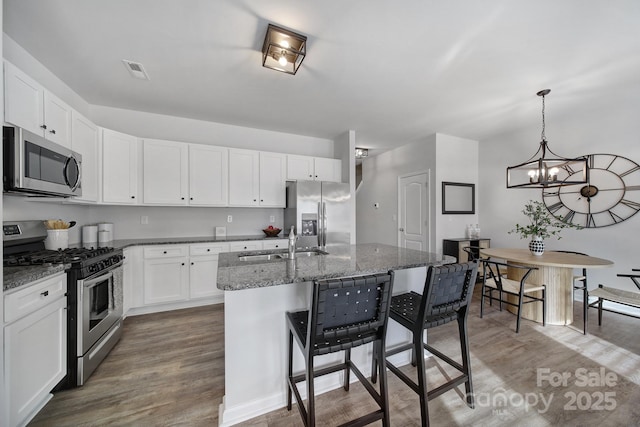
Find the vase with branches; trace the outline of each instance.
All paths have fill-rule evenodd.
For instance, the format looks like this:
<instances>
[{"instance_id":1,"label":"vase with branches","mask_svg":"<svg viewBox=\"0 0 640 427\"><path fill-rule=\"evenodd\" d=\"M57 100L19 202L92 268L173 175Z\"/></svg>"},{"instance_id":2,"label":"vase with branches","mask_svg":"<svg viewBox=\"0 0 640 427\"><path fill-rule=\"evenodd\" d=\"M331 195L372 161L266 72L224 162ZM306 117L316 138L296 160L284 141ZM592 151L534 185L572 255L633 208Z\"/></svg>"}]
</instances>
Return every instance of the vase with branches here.
<instances>
[{"instance_id":1,"label":"vase with branches","mask_svg":"<svg viewBox=\"0 0 640 427\"><path fill-rule=\"evenodd\" d=\"M541 255L544 251L544 240L552 237L561 238L560 234L563 229L568 228L575 228L579 229L580 227L573 224L562 221L562 217L556 217L551 214L543 203L539 201L529 200L525 205L522 212L529 220L529 224L522 225L517 223L514 229L508 232L510 234L514 233L519 235L521 239L530 238L531 240L529 247L531 251L534 255Z\"/></svg>"}]
</instances>

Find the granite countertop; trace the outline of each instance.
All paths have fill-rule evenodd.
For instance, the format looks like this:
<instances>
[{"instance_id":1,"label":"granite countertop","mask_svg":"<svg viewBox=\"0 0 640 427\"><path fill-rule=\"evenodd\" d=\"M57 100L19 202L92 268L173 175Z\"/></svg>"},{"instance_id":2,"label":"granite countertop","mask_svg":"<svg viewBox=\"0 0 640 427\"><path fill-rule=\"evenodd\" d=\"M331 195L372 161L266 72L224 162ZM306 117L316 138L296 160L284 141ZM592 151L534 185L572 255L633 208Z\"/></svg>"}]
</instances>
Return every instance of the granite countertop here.
<instances>
[{"instance_id":1,"label":"granite countertop","mask_svg":"<svg viewBox=\"0 0 640 427\"><path fill-rule=\"evenodd\" d=\"M204 237L151 238L128 239L116 240L108 243L108 246L120 249L133 246L146 245L183 244L206 243L212 243L259 240L269 240L286 239L286 237L267 237L264 235L248 235L217 237L210 236ZM63 264L47 264L49 265L31 266L3 267L3 291L7 291L65 270L70 267ZM83 247L80 243L68 245L72 248Z\"/></svg>"},{"instance_id":2,"label":"granite countertop","mask_svg":"<svg viewBox=\"0 0 640 427\"><path fill-rule=\"evenodd\" d=\"M454 257L379 244L358 244L327 248L328 254L297 258L295 261L280 259L257 261L239 261L239 252L222 253L219 257L217 287L228 291L310 281L335 277L372 274L393 270L451 263L456 262Z\"/></svg>"},{"instance_id":3,"label":"granite countertop","mask_svg":"<svg viewBox=\"0 0 640 427\"><path fill-rule=\"evenodd\" d=\"M204 243L218 243L244 241L259 240L274 240L285 239L287 238L282 236L274 237L267 237L264 235L242 235L238 236L233 236L217 237L211 236L205 237L201 237L151 238L127 239L116 240L109 242L109 246L123 249L127 247L143 245L185 244Z\"/></svg>"},{"instance_id":4,"label":"granite countertop","mask_svg":"<svg viewBox=\"0 0 640 427\"><path fill-rule=\"evenodd\" d=\"M3 267L3 291L6 292L10 290L27 284L57 273L65 271L68 266L64 264L50 264L46 265L13 267Z\"/></svg>"}]
</instances>

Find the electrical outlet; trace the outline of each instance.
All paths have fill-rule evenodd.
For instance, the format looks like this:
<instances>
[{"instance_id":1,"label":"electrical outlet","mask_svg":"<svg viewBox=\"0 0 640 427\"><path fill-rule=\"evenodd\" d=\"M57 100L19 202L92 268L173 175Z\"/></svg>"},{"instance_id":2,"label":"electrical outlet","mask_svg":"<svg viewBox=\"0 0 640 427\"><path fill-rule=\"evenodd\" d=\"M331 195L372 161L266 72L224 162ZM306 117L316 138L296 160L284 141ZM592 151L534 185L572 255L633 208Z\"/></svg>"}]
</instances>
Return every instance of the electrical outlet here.
<instances>
[{"instance_id":1,"label":"electrical outlet","mask_svg":"<svg viewBox=\"0 0 640 427\"><path fill-rule=\"evenodd\" d=\"M275 223L275 217L276 216L272 215L270 217L270 223Z\"/></svg>"},{"instance_id":2,"label":"electrical outlet","mask_svg":"<svg viewBox=\"0 0 640 427\"><path fill-rule=\"evenodd\" d=\"M140 219L140 223L144 225L148 224L149 222L149 217L147 216L141 216Z\"/></svg>"},{"instance_id":3,"label":"electrical outlet","mask_svg":"<svg viewBox=\"0 0 640 427\"><path fill-rule=\"evenodd\" d=\"M227 217L227 221L228 223L232 223L233 219L232 215L228 215Z\"/></svg>"}]
</instances>

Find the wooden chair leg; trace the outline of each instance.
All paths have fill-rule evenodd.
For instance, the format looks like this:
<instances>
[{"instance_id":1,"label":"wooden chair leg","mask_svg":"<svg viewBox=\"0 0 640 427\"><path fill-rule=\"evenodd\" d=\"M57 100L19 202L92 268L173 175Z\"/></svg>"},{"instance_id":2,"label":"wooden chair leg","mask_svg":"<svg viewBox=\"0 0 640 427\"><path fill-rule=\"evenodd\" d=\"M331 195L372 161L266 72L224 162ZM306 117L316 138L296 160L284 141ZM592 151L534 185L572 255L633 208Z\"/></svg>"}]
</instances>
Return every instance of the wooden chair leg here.
<instances>
[{"instance_id":1,"label":"wooden chair leg","mask_svg":"<svg viewBox=\"0 0 640 427\"><path fill-rule=\"evenodd\" d=\"M424 355L422 335L422 331L419 332L415 331L413 333L414 349L417 371L419 394L419 400L421 412L421 423L422 427L429 427L428 397L428 392L426 376L426 368L424 359Z\"/></svg>"},{"instance_id":2,"label":"wooden chair leg","mask_svg":"<svg viewBox=\"0 0 640 427\"><path fill-rule=\"evenodd\" d=\"M379 347L381 346L379 342L374 341L373 346L372 357L371 378L371 382L375 384L377 382L378 368L378 363L380 350ZM383 350L382 355L380 360L384 361L385 354Z\"/></svg>"},{"instance_id":3,"label":"wooden chair leg","mask_svg":"<svg viewBox=\"0 0 640 427\"><path fill-rule=\"evenodd\" d=\"M343 387L345 391L349 391L350 377L350 370L351 372L350 366L351 356L350 358L351 353L351 349L346 349L345 352L344 361L345 365L344 374L344 382Z\"/></svg>"},{"instance_id":4,"label":"wooden chair leg","mask_svg":"<svg viewBox=\"0 0 640 427\"><path fill-rule=\"evenodd\" d=\"M305 378L307 385L307 420L306 427L315 427L315 401L314 378L313 372L314 370L313 355L309 355L306 365L307 365L306 373Z\"/></svg>"},{"instance_id":5,"label":"wooden chair leg","mask_svg":"<svg viewBox=\"0 0 640 427\"><path fill-rule=\"evenodd\" d=\"M469 344L468 340L466 314L465 316L466 306L464 311L458 313L458 325L461 348L462 364L464 373L467 377L467 381L465 383L466 399L467 405L471 408L475 408L472 382L470 361Z\"/></svg>"},{"instance_id":6,"label":"wooden chair leg","mask_svg":"<svg viewBox=\"0 0 640 427\"><path fill-rule=\"evenodd\" d=\"M383 416L382 421L383 427L391 427L390 419L388 393L388 385L386 371L386 363L379 363L377 366L379 370L380 386L380 393L381 405L383 412ZM385 350L383 345L378 342L374 342L374 357L379 360L384 361L385 359Z\"/></svg>"},{"instance_id":7,"label":"wooden chair leg","mask_svg":"<svg viewBox=\"0 0 640 427\"><path fill-rule=\"evenodd\" d=\"M598 325L601 326L602 320L602 307L603 299L601 298L599 298L598 303Z\"/></svg>"},{"instance_id":8,"label":"wooden chair leg","mask_svg":"<svg viewBox=\"0 0 640 427\"><path fill-rule=\"evenodd\" d=\"M520 324L521 318L521 314L523 303L523 295L521 291L519 298L518 305L517 316L516 333L519 333Z\"/></svg>"},{"instance_id":9,"label":"wooden chair leg","mask_svg":"<svg viewBox=\"0 0 640 427\"><path fill-rule=\"evenodd\" d=\"M292 405L292 391L290 383L293 375L293 335L290 329L289 331L288 355L288 381L287 404L287 410L291 411Z\"/></svg>"},{"instance_id":10,"label":"wooden chair leg","mask_svg":"<svg viewBox=\"0 0 640 427\"><path fill-rule=\"evenodd\" d=\"M588 318L588 309L589 305L588 300L588 292L586 284L584 285L583 292L583 334L585 335L587 334Z\"/></svg>"}]
</instances>

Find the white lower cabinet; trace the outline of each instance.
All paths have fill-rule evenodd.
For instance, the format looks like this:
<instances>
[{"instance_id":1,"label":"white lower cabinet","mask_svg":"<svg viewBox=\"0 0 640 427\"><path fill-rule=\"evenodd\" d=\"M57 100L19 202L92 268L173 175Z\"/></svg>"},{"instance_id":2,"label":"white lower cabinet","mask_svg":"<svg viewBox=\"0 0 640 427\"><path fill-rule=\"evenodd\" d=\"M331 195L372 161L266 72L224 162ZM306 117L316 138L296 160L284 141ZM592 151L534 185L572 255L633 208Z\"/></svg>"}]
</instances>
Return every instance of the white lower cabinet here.
<instances>
[{"instance_id":1,"label":"white lower cabinet","mask_svg":"<svg viewBox=\"0 0 640 427\"><path fill-rule=\"evenodd\" d=\"M129 294L131 302L130 308L135 308L154 306L160 304L183 304L187 306L201 305L203 300L207 303L217 303L223 301L223 292L217 288L217 280L218 258L220 253L229 251L228 243L213 243L156 245L142 248L142 292L136 289L135 282L135 266L130 267L134 273L130 276L133 282L129 287L125 282L125 300ZM129 263L134 263L136 259L130 259ZM179 308L168 306L164 308Z\"/></svg>"},{"instance_id":2,"label":"white lower cabinet","mask_svg":"<svg viewBox=\"0 0 640 427\"><path fill-rule=\"evenodd\" d=\"M189 272L187 264L188 262L188 245L164 245L144 248L144 277L143 282L144 300L144 304L154 304L181 301L186 300L189 295Z\"/></svg>"},{"instance_id":3,"label":"white lower cabinet","mask_svg":"<svg viewBox=\"0 0 640 427\"><path fill-rule=\"evenodd\" d=\"M4 294L5 319L4 330L4 339L5 405L3 412L6 418L0 420L0 424L10 426L26 425L48 401L52 397L51 390L66 374L67 355L66 334L67 325L66 274L60 273Z\"/></svg>"},{"instance_id":4,"label":"white lower cabinet","mask_svg":"<svg viewBox=\"0 0 640 427\"><path fill-rule=\"evenodd\" d=\"M229 245L225 243L208 243L204 244L194 244L190 245L189 292L192 299L196 298L215 297L222 303L224 291L217 288L217 274L219 253L229 251Z\"/></svg>"}]
</instances>

